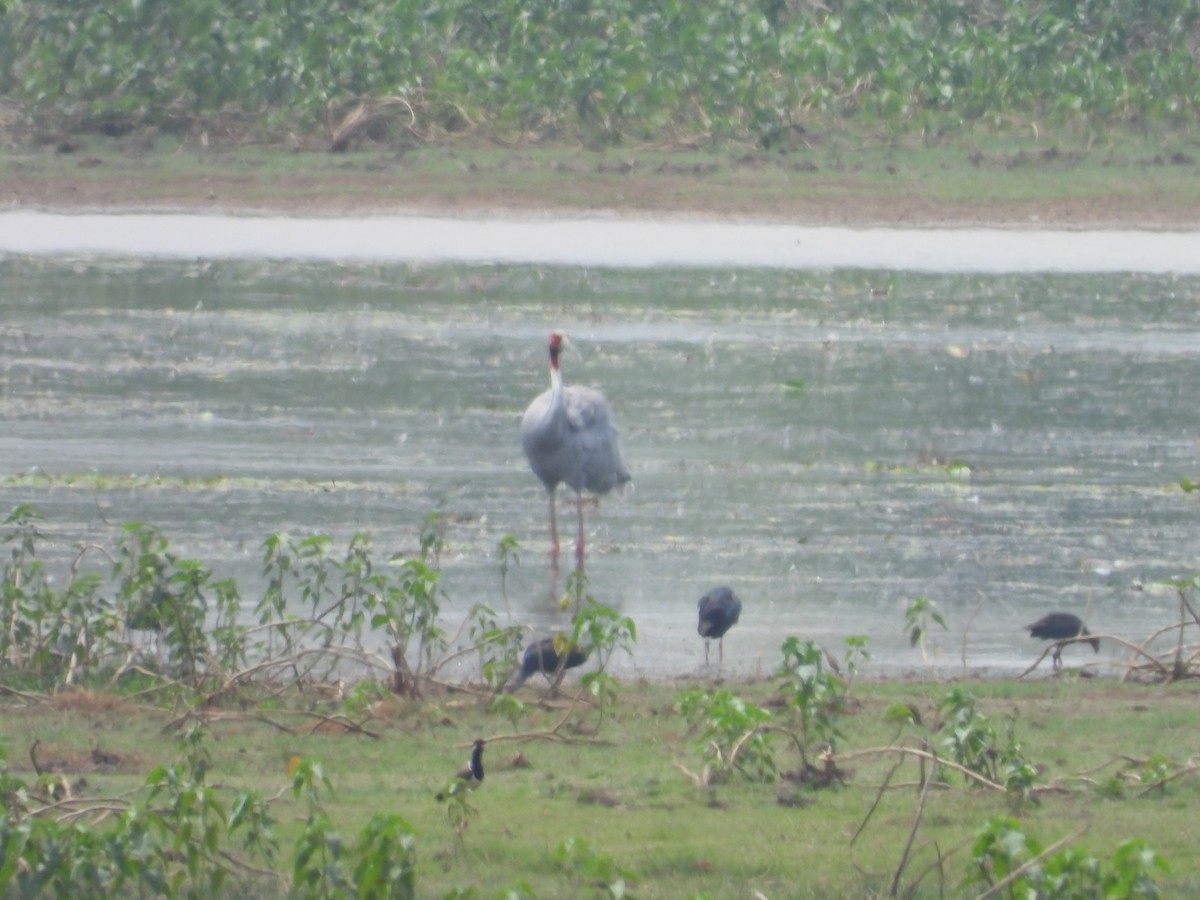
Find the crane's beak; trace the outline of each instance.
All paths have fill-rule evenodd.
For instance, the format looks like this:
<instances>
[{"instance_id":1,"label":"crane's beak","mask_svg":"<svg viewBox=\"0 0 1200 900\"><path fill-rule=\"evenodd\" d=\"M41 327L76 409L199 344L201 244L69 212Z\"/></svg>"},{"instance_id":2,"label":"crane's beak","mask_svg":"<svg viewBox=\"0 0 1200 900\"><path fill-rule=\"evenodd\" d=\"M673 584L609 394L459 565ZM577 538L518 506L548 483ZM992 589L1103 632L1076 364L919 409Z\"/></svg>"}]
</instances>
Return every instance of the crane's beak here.
<instances>
[{"instance_id":1,"label":"crane's beak","mask_svg":"<svg viewBox=\"0 0 1200 900\"><path fill-rule=\"evenodd\" d=\"M572 359L580 362L583 358L581 351L565 332L559 331L561 338L560 351L566 354Z\"/></svg>"}]
</instances>

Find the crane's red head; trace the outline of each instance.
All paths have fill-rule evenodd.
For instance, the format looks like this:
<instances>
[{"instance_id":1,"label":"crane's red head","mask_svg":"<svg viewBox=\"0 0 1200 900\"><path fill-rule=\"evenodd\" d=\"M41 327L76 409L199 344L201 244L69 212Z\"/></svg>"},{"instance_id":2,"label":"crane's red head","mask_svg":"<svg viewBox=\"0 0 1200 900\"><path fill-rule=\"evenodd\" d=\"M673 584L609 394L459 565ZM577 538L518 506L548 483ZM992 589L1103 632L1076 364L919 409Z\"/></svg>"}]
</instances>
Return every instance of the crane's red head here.
<instances>
[{"instance_id":1,"label":"crane's red head","mask_svg":"<svg viewBox=\"0 0 1200 900\"><path fill-rule=\"evenodd\" d=\"M556 330L550 334L549 343L549 354L552 368L558 368L558 359L560 352L567 342L566 335L562 331Z\"/></svg>"}]
</instances>

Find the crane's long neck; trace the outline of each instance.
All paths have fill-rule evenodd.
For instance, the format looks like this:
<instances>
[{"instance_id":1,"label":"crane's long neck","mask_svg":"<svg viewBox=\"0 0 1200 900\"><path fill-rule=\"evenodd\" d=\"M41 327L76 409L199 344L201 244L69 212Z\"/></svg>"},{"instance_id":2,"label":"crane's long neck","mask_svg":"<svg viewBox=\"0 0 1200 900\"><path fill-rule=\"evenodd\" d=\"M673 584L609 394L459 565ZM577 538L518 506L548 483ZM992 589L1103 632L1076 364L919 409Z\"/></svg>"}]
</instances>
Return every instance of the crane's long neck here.
<instances>
[{"instance_id":1,"label":"crane's long neck","mask_svg":"<svg viewBox=\"0 0 1200 900\"><path fill-rule=\"evenodd\" d=\"M553 402L557 405L561 404L563 389L563 384L562 375L559 366L559 351L557 347L553 347L550 351L550 368L551 394Z\"/></svg>"}]
</instances>

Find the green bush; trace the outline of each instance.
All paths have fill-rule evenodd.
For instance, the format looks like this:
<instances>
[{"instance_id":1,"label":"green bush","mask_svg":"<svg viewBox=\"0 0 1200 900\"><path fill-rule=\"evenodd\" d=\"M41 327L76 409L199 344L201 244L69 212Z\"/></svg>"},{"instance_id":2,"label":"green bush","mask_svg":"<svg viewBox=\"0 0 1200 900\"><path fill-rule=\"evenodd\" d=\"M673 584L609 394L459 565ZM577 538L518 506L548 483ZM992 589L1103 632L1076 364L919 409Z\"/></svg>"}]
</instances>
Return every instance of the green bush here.
<instances>
[{"instance_id":1,"label":"green bush","mask_svg":"<svg viewBox=\"0 0 1200 900\"><path fill-rule=\"evenodd\" d=\"M1104 0L1083 4L1061 0L962 2L955 0L835 0L822 4L776 0L535 2L450 0L437 4L319 0L301 5L274 0L249 6L205 0L183 4L82 0L67 7L44 0L17 0L0 8L0 95L28 106L36 117L120 130L143 122L185 131L220 116L260 135L274 128L313 130L359 101L401 96L413 113L404 137L428 139L466 130L519 139L579 138L602 143L676 135L773 141L817 114L887 122L899 128L924 128L929 114L953 123L1012 116L1136 122L1151 117L1193 122L1200 105L1200 71L1193 48L1200 37L1200 7L1188 0Z\"/></svg>"}]
</instances>

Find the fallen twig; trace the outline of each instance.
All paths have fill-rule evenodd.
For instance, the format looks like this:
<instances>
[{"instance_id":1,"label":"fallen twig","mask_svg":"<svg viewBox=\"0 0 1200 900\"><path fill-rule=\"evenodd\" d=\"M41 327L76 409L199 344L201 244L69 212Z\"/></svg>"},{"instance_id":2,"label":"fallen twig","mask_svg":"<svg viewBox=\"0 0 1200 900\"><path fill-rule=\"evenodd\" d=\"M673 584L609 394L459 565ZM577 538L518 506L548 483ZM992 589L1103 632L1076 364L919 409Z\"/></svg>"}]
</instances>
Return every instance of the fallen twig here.
<instances>
[{"instance_id":1,"label":"fallen twig","mask_svg":"<svg viewBox=\"0 0 1200 900\"><path fill-rule=\"evenodd\" d=\"M314 718L318 720L309 731L310 735L323 724L333 725L354 733L375 739L380 739L383 735L369 730L355 722L345 715L327 715L313 711L296 711L292 714L305 717Z\"/></svg>"},{"instance_id":2,"label":"fallen twig","mask_svg":"<svg viewBox=\"0 0 1200 900\"><path fill-rule=\"evenodd\" d=\"M33 692L21 691L5 685L0 684L0 694L17 698L25 702L32 704L43 703L49 701L49 695Z\"/></svg>"},{"instance_id":3,"label":"fallen twig","mask_svg":"<svg viewBox=\"0 0 1200 900\"><path fill-rule=\"evenodd\" d=\"M875 798L859 826L850 840L849 845L853 846L873 816L887 789L893 776L903 764L905 760L901 759L896 761L885 777L877 792Z\"/></svg>"},{"instance_id":4,"label":"fallen twig","mask_svg":"<svg viewBox=\"0 0 1200 900\"><path fill-rule=\"evenodd\" d=\"M937 756L934 752L910 748L893 746L867 749L847 754L840 757L841 762L864 757L887 755L892 754L906 756L931 762L936 766L944 767L958 772L968 779L976 782L981 786L1003 793L1007 793L1007 789L1003 786L966 767Z\"/></svg>"},{"instance_id":5,"label":"fallen twig","mask_svg":"<svg viewBox=\"0 0 1200 900\"><path fill-rule=\"evenodd\" d=\"M230 722L259 721L289 735L297 734L294 730L264 715L255 713L231 713L206 711L199 708L193 708L164 725L160 733L166 733L180 729L191 720L195 719L207 724Z\"/></svg>"},{"instance_id":6,"label":"fallen twig","mask_svg":"<svg viewBox=\"0 0 1200 900\"><path fill-rule=\"evenodd\" d=\"M931 779L927 779L920 795L913 822L898 865L889 888L889 895L894 897L897 891L900 878L907 863L916 834L920 824ZM933 756L935 765L937 760L936 752Z\"/></svg>"},{"instance_id":7,"label":"fallen twig","mask_svg":"<svg viewBox=\"0 0 1200 900\"><path fill-rule=\"evenodd\" d=\"M1200 765L1191 765L1172 774L1164 778L1159 779L1148 785L1137 795L1140 798L1156 789L1162 790L1169 782L1177 780L1196 771L1200 770Z\"/></svg>"}]
</instances>

